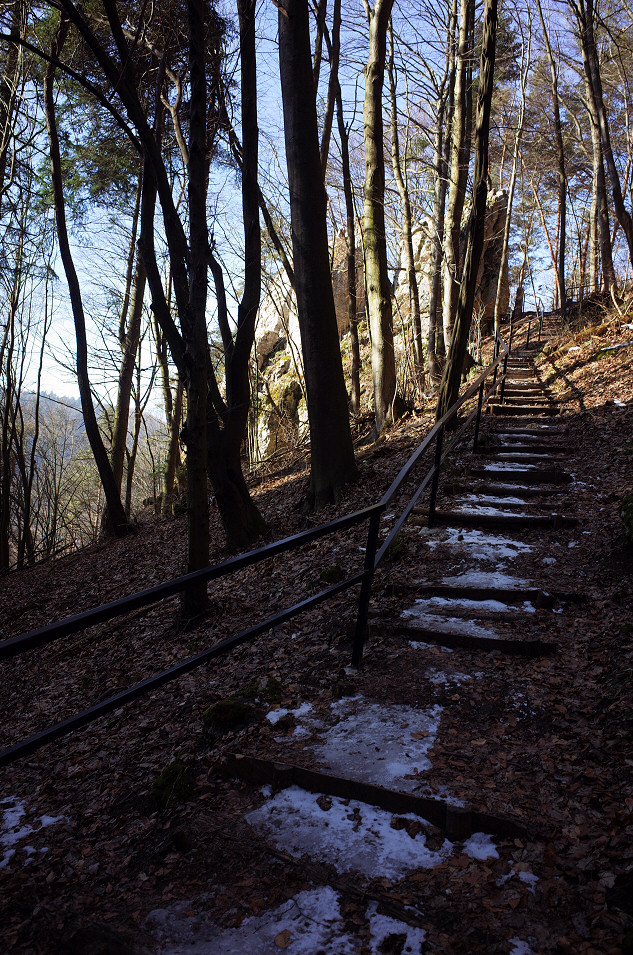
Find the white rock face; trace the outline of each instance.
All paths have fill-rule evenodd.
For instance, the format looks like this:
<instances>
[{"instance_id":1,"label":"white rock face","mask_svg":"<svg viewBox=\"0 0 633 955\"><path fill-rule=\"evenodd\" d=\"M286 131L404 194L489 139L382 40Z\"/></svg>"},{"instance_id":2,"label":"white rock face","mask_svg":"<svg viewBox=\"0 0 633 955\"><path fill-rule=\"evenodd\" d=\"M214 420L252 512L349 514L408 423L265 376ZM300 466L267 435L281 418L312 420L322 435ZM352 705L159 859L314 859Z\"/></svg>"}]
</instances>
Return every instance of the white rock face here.
<instances>
[{"instance_id":1,"label":"white rock face","mask_svg":"<svg viewBox=\"0 0 633 955\"><path fill-rule=\"evenodd\" d=\"M301 341L295 297L287 275L283 269L270 278L262 297L255 331L255 346L258 369L261 374L258 390L259 401L257 439L257 458L262 460L285 447L291 447L307 433L308 419L303 383ZM341 234L335 239L332 262L332 281L339 334L343 335L349 327L347 274L347 244L345 235ZM364 291L362 251L357 249L356 265L357 314L360 319L364 316Z\"/></svg>"},{"instance_id":2,"label":"white rock face","mask_svg":"<svg viewBox=\"0 0 633 955\"><path fill-rule=\"evenodd\" d=\"M499 270L507 204L507 192L503 190L489 195L485 222L484 249L479 268L474 314L479 316L485 329L492 323ZM434 226L431 218L423 218L413 230L413 250L419 291L422 331L423 339L428 333L428 316L432 270L434 234ZM402 268L398 275L395 294L396 307L401 315L408 317L410 313L408 281L406 273ZM506 265L502 287L501 309L504 313L508 309L509 297L508 269Z\"/></svg>"}]
</instances>

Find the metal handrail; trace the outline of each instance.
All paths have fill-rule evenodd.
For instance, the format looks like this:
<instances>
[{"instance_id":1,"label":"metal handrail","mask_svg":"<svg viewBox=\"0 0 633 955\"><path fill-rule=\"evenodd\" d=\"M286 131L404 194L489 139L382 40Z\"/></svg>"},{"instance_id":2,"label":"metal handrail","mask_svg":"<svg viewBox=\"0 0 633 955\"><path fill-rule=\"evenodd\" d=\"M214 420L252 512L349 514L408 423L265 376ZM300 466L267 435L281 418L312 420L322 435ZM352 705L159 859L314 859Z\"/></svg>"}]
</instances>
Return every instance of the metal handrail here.
<instances>
[{"instance_id":1,"label":"metal handrail","mask_svg":"<svg viewBox=\"0 0 633 955\"><path fill-rule=\"evenodd\" d=\"M417 487L386 539L378 549L378 526L372 539L371 523L369 538L376 542L372 553L368 542L366 557L366 567L368 571L361 588L352 656L352 666L359 666L362 660L364 643L366 638L370 596L374 573L426 488L431 483L431 498L429 508L429 526L433 524L441 465L472 421L476 419L473 452L477 449L480 421L483 404L501 385L501 401L506 377L509 348L498 332L495 341L492 363L434 425L432 429L400 471L381 499L383 510L390 504L421 458L435 440L436 445L433 465ZM477 407L467 418L452 439L448 447L443 449L444 435L447 427L456 417L462 406L473 397L478 392ZM492 385L484 397L484 383L492 373L494 377ZM502 366L502 374L498 377L499 366Z\"/></svg>"},{"instance_id":2,"label":"metal handrail","mask_svg":"<svg viewBox=\"0 0 633 955\"><path fill-rule=\"evenodd\" d=\"M248 629L223 640L198 654L107 699L86 710L0 752L0 767L21 758L187 673L301 613L360 583L361 587L351 664L358 666L361 661L367 626L369 602L375 570L384 558L391 544L429 483L433 484L429 518L432 524L441 465L472 421L476 419L473 448L476 452L483 404L501 385L501 401L506 377L509 348L497 334L492 363L436 423L377 504L206 568L179 577L0 643L0 661L47 645L57 640L137 609L147 607L182 592L195 583L216 580L259 562L368 520L369 524L364 566L362 571L296 604ZM437 443L434 464L417 488L389 535L378 550L380 518L434 439ZM477 408L468 416L447 447L443 448L445 430L474 394L478 393ZM484 393L484 383L493 374L493 385Z\"/></svg>"}]
</instances>

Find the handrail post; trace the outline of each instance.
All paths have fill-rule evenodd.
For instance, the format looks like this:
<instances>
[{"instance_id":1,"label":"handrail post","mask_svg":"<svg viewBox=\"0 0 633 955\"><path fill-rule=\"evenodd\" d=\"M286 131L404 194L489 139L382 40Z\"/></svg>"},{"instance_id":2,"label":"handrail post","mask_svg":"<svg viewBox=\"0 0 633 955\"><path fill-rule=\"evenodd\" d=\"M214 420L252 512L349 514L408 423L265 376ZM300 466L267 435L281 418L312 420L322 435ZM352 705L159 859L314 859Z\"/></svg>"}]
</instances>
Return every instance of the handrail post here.
<instances>
[{"instance_id":1,"label":"handrail post","mask_svg":"<svg viewBox=\"0 0 633 955\"><path fill-rule=\"evenodd\" d=\"M442 451L444 432L444 425L438 430L435 454L434 469L431 489L431 493L429 506L428 527L432 527L434 523L436 505L438 490Z\"/></svg>"},{"instance_id":2,"label":"handrail post","mask_svg":"<svg viewBox=\"0 0 633 955\"><path fill-rule=\"evenodd\" d=\"M513 336L514 331L513 316L511 312L510 323L510 332L508 350L510 351L512 350Z\"/></svg>"},{"instance_id":3,"label":"handrail post","mask_svg":"<svg viewBox=\"0 0 633 955\"><path fill-rule=\"evenodd\" d=\"M474 439L473 444L473 453L477 453L482 408L483 404L484 382L482 381L479 388L478 401L477 415L475 423Z\"/></svg>"},{"instance_id":4,"label":"handrail post","mask_svg":"<svg viewBox=\"0 0 633 955\"><path fill-rule=\"evenodd\" d=\"M506 353L503 363L503 376L501 386L500 397L500 401L503 405L506 380L507 370L508 357L508 353Z\"/></svg>"},{"instance_id":5,"label":"handrail post","mask_svg":"<svg viewBox=\"0 0 633 955\"><path fill-rule=\"evenodd\" d=\"M529 346L530 341L531 323L531 317L528 323L528 327L526 345L525 347L528 348Z\"/></svg>"},{"instance_id":6,"label":"handrail post","mask_svg":"<svg viewBox=\"0 0 633 955\"><path fill-rule=\"evenodd\" d=\"M366 639L370 596L375 569L375 558L377 547L380 521L382 510L372 514L370 519L364 565L364 575L361 586L352 655L352 666L359 667L362 661L364 643Z\"/></svg>"}]
</instances>

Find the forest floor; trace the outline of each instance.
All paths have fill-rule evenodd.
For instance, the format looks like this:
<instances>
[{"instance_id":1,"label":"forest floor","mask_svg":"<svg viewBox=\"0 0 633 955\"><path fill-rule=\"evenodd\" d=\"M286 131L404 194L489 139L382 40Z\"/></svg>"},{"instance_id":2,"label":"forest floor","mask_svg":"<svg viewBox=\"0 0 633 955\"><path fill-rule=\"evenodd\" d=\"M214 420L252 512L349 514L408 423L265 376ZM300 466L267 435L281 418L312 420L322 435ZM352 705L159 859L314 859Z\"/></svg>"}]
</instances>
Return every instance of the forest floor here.
<instances>
[{"instance_id":1,"label":"forest floor","mask_svg":"<svg viewBox=\"0 0 633 955\"><path fill-rule=\"evenodd\" d=\"M357 594L347 593L0 772L0 921L4 951L25 953L288 952L596 953L633 953L633 552L617 512L623 496L633 490L633 347L600 352L633 340L632 325L598 309L550 338L536 362L539 376L562 406L554 425L566 447L563 467L573 475L559 506L580 523L554 530L521 529L494 539L410 524L391 560L377 572L371 607L371 638L360 671L349 669ZM0 714L4 747L59 721L362 568L366 531L361 527L265 562L209 587L212 611L195 629L181 628L174 599L2 664ZM135 535L12 575L0 582L0 617L4 639L183 572L185 521L146 517ZM415 607L415 584L483 570L557 594L555 605L484 610L500 634L554 641L556 652L533 659L411 642L389 626ZM413 816L392 814L358 801L250 785L222 772L228 754L242 754L334 773L516 820L518 834L506 837L477 834L459 843ZM409 413L379 441L358 451L360 478L338 506L307 518L301 510L308 480L304 458L253 477L253 489L274 540L377 501L434 421L431 409ZM469 454L458 448L439 489L468 478ZM239 725L218 727L208 709L229 697ZM168 806L160 809L156 780L173 761L180 776L167 784ZM214 561L223 558L219 518L213 512ZM495 419L485 418L484 440Z\"/></svg>"}]
</instances>

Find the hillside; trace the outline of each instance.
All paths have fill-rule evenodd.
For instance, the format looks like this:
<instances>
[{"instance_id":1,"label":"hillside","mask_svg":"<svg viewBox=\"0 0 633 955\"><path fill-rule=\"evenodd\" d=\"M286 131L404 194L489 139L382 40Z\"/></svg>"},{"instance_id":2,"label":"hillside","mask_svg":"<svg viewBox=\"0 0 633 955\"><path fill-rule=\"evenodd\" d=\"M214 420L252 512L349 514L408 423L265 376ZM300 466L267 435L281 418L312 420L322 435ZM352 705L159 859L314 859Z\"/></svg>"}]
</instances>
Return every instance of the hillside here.
<instances>
[{"instance_id":1,"label":"hillside","mask_svg":"<svg viewBox=\"0 0 633 955\"><path fill-rule=\"evenodd\" d=\"M1 771L0 874L5 950L20 952L181 952L197 940L196 951L385 952L633 952L633 767L631 762L633 645L633 552L617 513L623 496L633 491L633 345L632 325L596 306L562 329L552 323L545 348L533 358L538 380L561 408L551 426L559 437L571 482L558 492L557 505L578 524L518 530L492 570L500 577L513 573L547 598L521 616L517 606L478 609L500 638L548 639L556 650L534 658L415 642L398 631L398 621L426 585L481 573L469 532L426 531L419 516L408 524L390 561L378 571L372 596L370 644L361 671L349 671L356 592L347 593L57 744ZM286 557L275 558L210 587L211 613L192 630L179 627L175 599L3 664L0 692L4 745L9 745L207 647L362 567L366 530L360 527ZM327 848L313 830L307 843L282 842L279 823L262 822L270 794L220 771L229 752L347 775L361 757L383 771L382 784L395 791L399 760L410 758L404 789L516 822L513 833L446 840L440 826L425 830L425 854L415 856L423 827L414 817L390 815L385 832L377 810L322 794L319 805L331 821ZM12 575L0 582L0 615L5 638L182 573L186 543L183 519L157 520L147 515L135 535ZM305 460L295 460L283 471L252 475L254 491L274 540L377 501L434 421L431 410L410 413L377 444L359 449L360 479L339 506L306 518L301 507L307 480ZM471 452L460 446L441 482L439 506L473 478ZM381 833L375 871L357 846L337 863L331 846L348 838L349 825L367 841ZM306 835L300 790L284 790L284 814ZM228 697L233 726L219 724L209 708ZM484 419L483 448L495 448L495 417ZM219 518L213 510L214 561L223 559ZM175 774L166 784L164 809L155 782L170 763ZM391 847L401 859L416 858L402 872L389 857ZM384 730L391 714L404 739ZM423 476L433 457L429 453L417 472Z\"/></svg>"}]
</instances>

